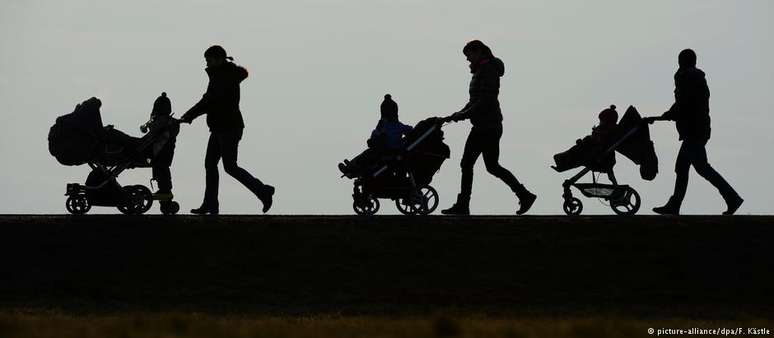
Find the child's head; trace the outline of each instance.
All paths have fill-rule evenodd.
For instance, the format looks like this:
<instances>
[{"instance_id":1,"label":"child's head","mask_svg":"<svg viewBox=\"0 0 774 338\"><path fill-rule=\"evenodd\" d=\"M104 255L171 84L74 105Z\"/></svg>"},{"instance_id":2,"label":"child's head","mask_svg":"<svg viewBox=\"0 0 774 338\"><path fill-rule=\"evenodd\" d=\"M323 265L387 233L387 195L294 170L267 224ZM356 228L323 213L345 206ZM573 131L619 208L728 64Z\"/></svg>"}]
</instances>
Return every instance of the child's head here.
<instances>
[{"instance_id":1,"label":"child's head","mask_svg":"<svg viewBox=\"0 0 774 338\"><path fill-rule=\"evenodd\" d=\"M598 117L600 126L613 126L617 124L618 118L618 114L616 110L616 105L611 105L610 107L605 109L601 111Z\"/></svg>"},{"instance_id":2,"label":"child's head","mask_svg":"<svg viewBox=\"0 0 774 338\"><path fill-rule=\"evenodd\" d=\"M158 97L154 102L152 111L150 116L167 116L171 114L171 103L165 92L162 92L161 96Z\"/></svg>"},{"instance_id":3,"label":"child's head","mask_svg":"<svg viewBox=\"0 0 774 338\"><path fill-rule=\"evenodd\" d=\"M386 94L383 101L380 106L381 115L381 119L388 121L392 121L396 122L399 121L398 116L398 107L397 102L393 101L390 94Z\"/></svg>"}]
</instances>

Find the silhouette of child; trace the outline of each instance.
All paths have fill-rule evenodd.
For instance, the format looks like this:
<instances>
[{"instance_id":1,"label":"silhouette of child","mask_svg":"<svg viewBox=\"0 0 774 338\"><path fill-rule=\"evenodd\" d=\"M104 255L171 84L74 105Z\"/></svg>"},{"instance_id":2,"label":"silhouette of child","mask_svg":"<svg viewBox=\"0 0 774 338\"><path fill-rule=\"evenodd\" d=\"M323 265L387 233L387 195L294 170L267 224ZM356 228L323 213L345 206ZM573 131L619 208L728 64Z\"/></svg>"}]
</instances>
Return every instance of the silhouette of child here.
<instances>
[{"instance_id":1,"label":"silhouette of child","mask_svg":"<svg viewBox=\"0 0 774 338\"><path fill-rule=\"evenodd\" d=\"M582 140L578 140L578 143L587 142L593 156L597 156L608 150L609 147L615 142L615 138L617 134L617 129L618 115L615 104L600 112L598 116L599 120L599 124L592 128L592 134ZM615 152L611 151L600 158L592 158L591 168L595 171L606 173L609 179L613 184L617 184L613 171L613 167L616 163L615 158Z\"/></svg>"},{"instance_id":2,"label":"silhouette of child","mask_svg":"<svg viewBox=\"0 0 774 338\"><path fill-rule=\"evenodd\" d=\"M166 142L158 142L153 145L152 149L152 169L153 179L157 182L159 189L154 194L154 198L162 200L170 200L173 198L172 189L172 181L170 168L173 160L175 148L176 138L179 132L179 124L175 122L171 115L171 102L166 93L164 91L154 102L150 116L150 120L140 127L142 133L161 133L156 137L166 139Z\"/></svg>"},{"instance_id":3,"label":"silhouette of child","mask_svg":"<svg viewBox=\"0 0 774 338\"><path fill-rule=\"evenodd\" d=\"M400 151L403 147L403 137L412 130L412 127L400 122L398 115L398 107L397 102L393 101L390 94L386 94L380 107L381 117L367 142L368 148L350 161L346 160L338 165L340 171L346 176L351 178L359 175L359 173L376 165L382 157L394 154Z\"/></svg>"}]
</instances>

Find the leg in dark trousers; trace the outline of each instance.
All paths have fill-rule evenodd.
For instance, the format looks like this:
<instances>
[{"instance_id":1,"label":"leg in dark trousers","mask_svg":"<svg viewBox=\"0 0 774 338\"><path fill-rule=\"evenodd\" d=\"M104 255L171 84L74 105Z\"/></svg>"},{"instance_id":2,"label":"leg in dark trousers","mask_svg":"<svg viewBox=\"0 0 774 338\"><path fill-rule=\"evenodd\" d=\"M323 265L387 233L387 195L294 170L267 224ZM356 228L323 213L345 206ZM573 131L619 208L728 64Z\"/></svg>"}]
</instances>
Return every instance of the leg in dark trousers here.
<instances>
[{"instance_id":1,"label":"leg in dark trousers","mask_svg":"<svg viewBox=\"0 0 774 338\"><path fill-rule=\"evenodd\" d=\"M173 160L175 144L172 140L152 159L152 174L158 185L158 193L172 193L172 181L170 168Z\"/></svg>"},{"instance_id":2,"label":"leg in dark trousers","mask_svg":"<svg viewBox=\"0 0 774 338\"><path fill-rule=\"evenodd\" d=\"M499 144L502 133L502 127L482 128L478 128L474 127L471 131L466 142L461 162L462 173L461 194L466 197L470 196L472 190L473 170L475 163L480 155L483 155L487 171L494 176L506 183L513 192L520 196L523 192L523 187L511 172L503 167L499 163Z\"/></svg>"},{"instance_id":3,"label":"leg in dark trousers","mask_svg":"<svg viewBox=\"0 0 774 338\"><path fill-rule=\"evenodd\" d=\"M158 185L158 193L171 193L172 189L171 174L169 166L155 166L155 164L152 168L152 174Z\"/></svg>"},{"instance_id":4,"label":"leg in dark trousers","mask_svg":"<svg viewBox=\"0 0 774 338\"><path fill-rule=\"evenodd\" d=\"M242 135L242 128L231 132L212 132L209 139L205 158L206 180L205 196L203 205L214 209L218 209L218 197L219 175L217 165L222 157L224 170L252 192L260 198L264 194L265 186L262 182L245 170L237 165L238 149L238 145Z\"/></svg>"},{"instance_id":5,"label":"leg in dark trousers","mask_svg":"<svg viewBox=\"0 0 774 338\"><path fill-rule=\"evenodd\" d=\"M461 191L455 204L449 209L443 210L442 213L447 214L469 214L469 201L472 190L473 170L475 163L480 155L483 155L487 171L494 176L499 178L519 197L520 207L516 213L520 215L526 212L535 201L536 196L528 191L515 177L510 171L502 167L499 163L499 143L503 131L501 126L497 126L487 128L473 127L466 141L464 151L460 165L462 170L461 187Z\"/></svg>"},{"instance_id":6,"label":"leg in dark trousers","mask_svg":"<svg viewBox=\"0 0 774 338\"><path fill-rule=\"evenodd\" d=\"M678 154L675 167L676 177L675 186L673 195L670 199L668 205L678 212L686 193L689 176L689 170L692 165L697 173L708 181L716 188L727 203L742 199L730 185L708 162L706 151L706 142L686 140L682 144Z\"/></svg>"}]
</instances>

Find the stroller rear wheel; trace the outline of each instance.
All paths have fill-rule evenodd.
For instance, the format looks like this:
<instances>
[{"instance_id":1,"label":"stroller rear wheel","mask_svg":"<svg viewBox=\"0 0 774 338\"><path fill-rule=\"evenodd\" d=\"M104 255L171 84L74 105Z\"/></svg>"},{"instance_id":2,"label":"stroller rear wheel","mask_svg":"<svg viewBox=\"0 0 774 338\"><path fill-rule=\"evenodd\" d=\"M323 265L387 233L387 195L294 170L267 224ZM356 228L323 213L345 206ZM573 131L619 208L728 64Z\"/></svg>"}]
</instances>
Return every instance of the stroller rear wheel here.
<instances>
[{"instance_id":1,"label":"stroller rear wheel","mask_svg":"<svg viewBox=\"0 0 774 338\"><path fill-rule=\"evenodd\" d=\"M129 215L137 215L145 213L151 208L153 201L152 193L148 188L142 185L135 185L131 186L126 186L121 189L125 195L123 203L119 204L118 209L123 213Z\"/></svg>"},{"instance_id":2,"label":"stroller rear wheel","mask_svg":"<svg viewBox=\"0 0 774 338\"><path fill-rule=\"evenodd\" d=\"M581 201L577 198L576 197L572 197L569 199L565 199L563 206L564 211L567 215L574 216L580 215L583 209L583 205Z\"/></svg>"},{"instance_id":3,"label":"stroller rear wheel","mask_svg":"<svg viewBox=\"0 0 774 338\"><path fill-rule=\"evenodd\" d=\"M395 199L396 207L401 213L405 215L415 215L419 214L423 211L424 207L424 203L419 199L401 198L396 200Z\"/></svg>"},{"instance_id":4,"label":"stroller rear wheel","mask_svg":"<svg viewBox=\"0 0 774 338\"><path fill-rule=\"evenodd\" d=\"M66 210L70 213L74 215L82 215L86 213L90 210L91 206L88 200L85 195L70 195L66 201Z\"/></svg>"},{"instance_id":5,"label":"stroller rear wheel","mask_svg":"<svg viewBox=\"0 0 774 338\"><path fill-rule=\"evenodd\" d=\"M401 213L405 215L427 215L433 212L437 208L439 200L437 191L432 187L428 185L419 188L417 195L404 198L396 199L396 206Z\"/></svg>"},{"instance_id":6,"label":"stroller rear wheel","mask_svg":"<svg viewBox=\"0 0 774 338\"><path fill-rule=\"evenodd\" d=\"M368 195L361 198L356 198L353 204L353 209L357 215L370 216L375 214L379 210L380 206L379 200L373 196Z\"/></svg>"},{"instance_id":7,"label":"stroller rear wheel","mask_svg":"<svg viewBox=\"0 0 774 338\"><path fill-rule=\"evenodd\" d=\"M421 214L426 215L430 214L436 210L438 206L439 202L439 196L436 190L431 186L427 185L420 188L419 191L425 204Z\"/></svg>"},{"instance_id":8,"label":"stroller rear wheel","mask_svg":"<svg viewBox=\"0 0 774 338\"><path fill-rule=\"evenodd\" d=\"M621 215L634 215L639 209L641 205L641 200L639 195L637 191L630 187L629 186L620 198L610 200L610 205L612 209L616 214Z\"/></svg>"}]
</instances>

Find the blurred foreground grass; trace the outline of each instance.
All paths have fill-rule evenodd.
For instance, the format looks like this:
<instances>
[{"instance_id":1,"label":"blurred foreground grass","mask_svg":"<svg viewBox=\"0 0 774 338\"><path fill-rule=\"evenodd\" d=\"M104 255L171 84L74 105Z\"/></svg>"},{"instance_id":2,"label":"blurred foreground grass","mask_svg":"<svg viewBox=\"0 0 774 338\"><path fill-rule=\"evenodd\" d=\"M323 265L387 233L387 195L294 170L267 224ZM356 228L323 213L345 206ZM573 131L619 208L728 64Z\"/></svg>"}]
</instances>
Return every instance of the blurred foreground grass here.
<instances>
[{"instance_id":1,"label":"blurred foreground grass","mask_svg":"<svg viewBox=\"0 0 774 338\"><path fill-rule=\"evenodd\" d=\"M85 316L76 316L54 313L1 313L0 318L0 337L36 338L59 337L98 338L117 337L308 337L322 338L331 337L554 337L647 337L649 328L743 328L754 327L771 329L773 321L762 319L750 319L738 321L717 321L677 319L647 320L603 317L573 318L493 318L480 315L451 316L441 315L422 317L329 316L293 317L274 316L258 317L225 316L205 314L150 313Z\"/></svg>"}]
</instances>

